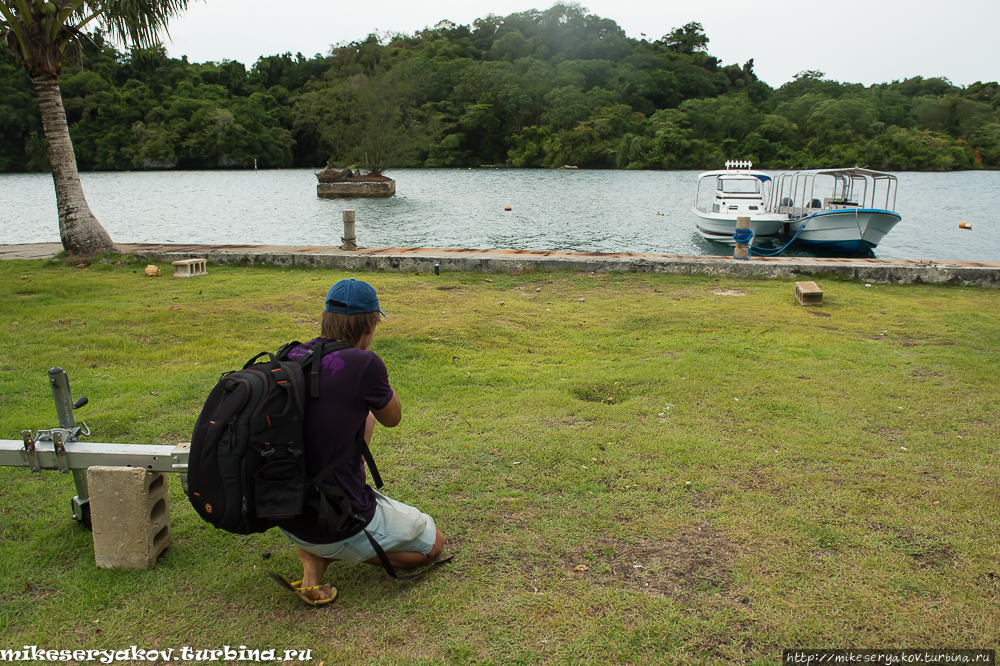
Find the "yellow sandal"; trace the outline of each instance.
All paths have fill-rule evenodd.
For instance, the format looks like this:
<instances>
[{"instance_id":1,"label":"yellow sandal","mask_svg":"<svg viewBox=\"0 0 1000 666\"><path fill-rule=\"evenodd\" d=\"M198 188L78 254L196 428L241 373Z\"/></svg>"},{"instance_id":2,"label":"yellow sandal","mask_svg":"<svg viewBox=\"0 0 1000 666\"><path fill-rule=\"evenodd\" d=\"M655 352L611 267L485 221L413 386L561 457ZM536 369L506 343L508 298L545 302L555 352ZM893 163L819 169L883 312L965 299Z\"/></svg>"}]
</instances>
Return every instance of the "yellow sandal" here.
<instances>
[{"instance_id":1,"label":"yellow sandal","mask_svg":"<svg viewBox=\"0 0 1000 666\"><path fill-rule=\"evenodd\" d=\"M310 591L319 590L328 586L324 585L301 587L302 580L290 582L279 574L269 572L269 576L281 587L307 604L313 606L319 606L328 604L334 601L337 596L337 589L329 585L329 588L332 596L328 599L313 600L305 593Z\"/></svg>"}]
</instances>

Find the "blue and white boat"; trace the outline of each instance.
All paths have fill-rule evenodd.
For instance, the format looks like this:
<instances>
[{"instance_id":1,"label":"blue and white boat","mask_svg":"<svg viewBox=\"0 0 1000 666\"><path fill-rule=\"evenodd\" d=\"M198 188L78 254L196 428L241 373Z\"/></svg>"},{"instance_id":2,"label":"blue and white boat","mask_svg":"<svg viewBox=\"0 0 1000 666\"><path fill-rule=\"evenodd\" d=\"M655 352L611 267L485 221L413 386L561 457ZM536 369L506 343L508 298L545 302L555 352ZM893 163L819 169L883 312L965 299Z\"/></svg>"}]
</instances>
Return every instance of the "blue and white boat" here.
<instances>
[{"instance_id":1,"label":"blue and white boat","mask_svg":"<svg viewBox=\"0 0 1000 666\"><path fill-rule=\"evenodd\" d=\"M755 238L764 239L772 238L781 233L789 218L787 214L772 213L766 210L766 203L770 197L771 176L761 171L753 171L751 161L726 161L726 170L710 171L699 174L693 211L696 218L696 231L705 239L728 244L734 244L733 236L738 217L749 217L751 230Z\"/></svg>"},{"instance_id":2,"label":"blue and white boat","mask_svg":"<svg viewBox=\"0 0 1000 666\"><path fill-rule=\"evenodd\" d=\"M768 213L784 217L787 222L784 231L806 248L837 253L854 253L866 251L877 246L888 232L902 219L895 209L897 178L890 174L856 167L843 169L823 169L782 172L775 175L767 207Z\"/></svg>"}]
</instances>

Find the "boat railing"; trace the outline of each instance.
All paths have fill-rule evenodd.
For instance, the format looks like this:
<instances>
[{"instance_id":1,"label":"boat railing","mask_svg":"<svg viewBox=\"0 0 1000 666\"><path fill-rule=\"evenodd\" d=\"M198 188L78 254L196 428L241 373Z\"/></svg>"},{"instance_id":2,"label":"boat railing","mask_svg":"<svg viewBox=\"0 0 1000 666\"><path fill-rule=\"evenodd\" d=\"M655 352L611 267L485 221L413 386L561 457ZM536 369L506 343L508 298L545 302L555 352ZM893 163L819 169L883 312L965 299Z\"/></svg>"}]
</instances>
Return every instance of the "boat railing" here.
<instances>
[{"instance_id":1,"label":"boat railing","mask_svg":"<svg viewBox=\"0 0 1000 666\"><path fill-rule=\"evenodd\" d=\"M776 175L766 210L789 215L791 219L798 219L820 211L878 207L893 211L895 206L897 179L894 175L856 169L783 172ZM817 176L824 176L821 181L817 182Z\"/></svg>"}]
</instances>

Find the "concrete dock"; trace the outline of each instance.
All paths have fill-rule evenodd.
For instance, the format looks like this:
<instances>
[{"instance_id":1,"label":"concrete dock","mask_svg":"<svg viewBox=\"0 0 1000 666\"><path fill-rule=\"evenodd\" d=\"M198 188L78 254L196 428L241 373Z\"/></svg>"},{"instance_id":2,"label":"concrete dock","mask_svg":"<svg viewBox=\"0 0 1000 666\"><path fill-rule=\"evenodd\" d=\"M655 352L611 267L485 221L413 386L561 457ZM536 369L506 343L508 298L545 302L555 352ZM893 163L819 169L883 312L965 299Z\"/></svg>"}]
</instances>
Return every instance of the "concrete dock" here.
<instances>
[{"instance_id":1,"label":"concrete dock","mask_svg":"<svg viewBox=\"0 0 1000 666\"><path fill-rule=\"evenodd\" d=\"M171 262L184 259L203 258L214 264L267 264L356 270L429 272L438 264L442 272L482 272L560 271L701 274L735 277L799 278L805 276L830 276L873 283L919 283L972 285L1000 287L1000 262L935 261L864 258L755 257L739 261L729 256L698 256L620 253L600 253L483 249L385 248L362 248L348 252L337 247L309 246L174 244L136 244L118 243L123 253L153 261ZM0 260L48 258L63 250L59 243L0 245Z\"/></svg>"}]
</instances>

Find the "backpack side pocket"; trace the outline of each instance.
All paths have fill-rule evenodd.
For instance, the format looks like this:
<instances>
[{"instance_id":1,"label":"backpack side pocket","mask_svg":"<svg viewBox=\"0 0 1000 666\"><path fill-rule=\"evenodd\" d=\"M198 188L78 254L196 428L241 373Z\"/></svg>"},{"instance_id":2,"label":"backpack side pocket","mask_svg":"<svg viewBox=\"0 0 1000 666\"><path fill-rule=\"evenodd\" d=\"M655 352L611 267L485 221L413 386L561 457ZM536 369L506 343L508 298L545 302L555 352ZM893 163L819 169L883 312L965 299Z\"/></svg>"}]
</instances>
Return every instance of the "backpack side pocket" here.
<instances>
[{"instance_id":1,"label":"backpack side pocket","mask_svg":"<svg viewBox=\"0 0 1000 666\"><path fill-rule=\"evenodd\" d=\"M269 463L260 468L255 475L255 510L258 518L277 520L290 518L300 515L302 511L306 478L302 465L297 459L286 459Z\"/></svg>"}]
</instances>

